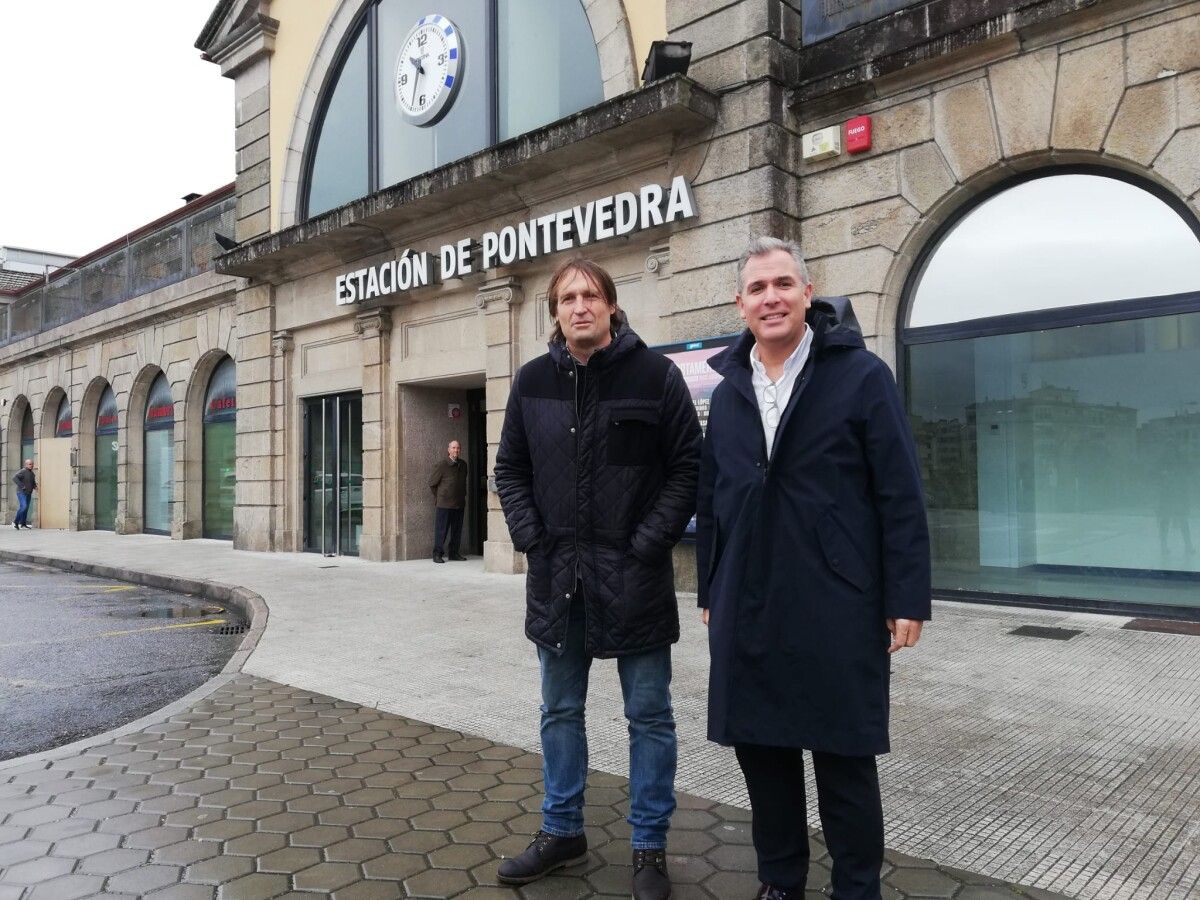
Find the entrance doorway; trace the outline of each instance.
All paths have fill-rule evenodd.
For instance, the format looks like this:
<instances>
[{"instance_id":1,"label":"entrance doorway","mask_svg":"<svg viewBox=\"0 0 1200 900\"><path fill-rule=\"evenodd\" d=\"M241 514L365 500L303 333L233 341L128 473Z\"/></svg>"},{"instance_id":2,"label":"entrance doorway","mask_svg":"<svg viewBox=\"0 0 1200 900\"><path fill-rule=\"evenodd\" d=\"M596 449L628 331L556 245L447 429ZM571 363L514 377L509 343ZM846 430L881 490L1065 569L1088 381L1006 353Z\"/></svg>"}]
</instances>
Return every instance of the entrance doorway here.
<instances>
[{"instance_id":1,"label":"entrance doorway","mask_svg":"<svg viewBox=\"0 0 1200 900\"><path fill-rule=\"evenodd\" d=\"M468 431L466 453L470 469L468 482L466 526L464 530L463 547L469 554L482 556L484 543L487 537L487 447L485 390L468 390Z\"/></svg>"},{"instance_id":2,"label":"entrance doorway","mask_svg":"<svg viewBox=\"0 0 1200 900\"><path fill-rule=\"evenodd\" d=\"M362 501L362 394L354 393L305 399L304 414L305 529L304 550L327 555L358 555L363 524Z\"/></svg>"}]
</instances>

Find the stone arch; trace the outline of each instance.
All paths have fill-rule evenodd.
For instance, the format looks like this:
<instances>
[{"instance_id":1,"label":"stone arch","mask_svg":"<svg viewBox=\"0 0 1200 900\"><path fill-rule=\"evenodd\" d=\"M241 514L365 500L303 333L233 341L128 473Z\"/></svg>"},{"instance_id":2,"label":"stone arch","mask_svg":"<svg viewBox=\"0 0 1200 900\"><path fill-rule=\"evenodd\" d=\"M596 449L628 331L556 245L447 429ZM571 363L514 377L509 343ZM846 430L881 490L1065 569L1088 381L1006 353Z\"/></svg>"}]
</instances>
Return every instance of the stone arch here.
<instances>
[{"instance_id":1,"label":"stone arch","mask_svg":"<svg viewBox=\"0 0 1200 900\"><path fill-rule=\"evenodd\" d=\"M95 448L96 420L100 399L109 383L103 376L95 376L84 391L74 433L78 436L77 451L77 472L78 498L75 525L78 530L91 530L95 528L95 490L96 456Z\"/></svg>"},{"instance_id":2,"label":"stone arch","mask_svg":"<svg viewBox=\"0 0 1200 900\"><path fill-rule=\"evenodd\" d=\"M304 157L318 125L318 106L322 91L348 45L352 27L358 22L360 14L374 0L342 0L332 14L317 45L300 90L285 151L279 198L279 228L287 228L299 222L299 203ZM609 99L636 88L640 80L634 57L632 34L623 0L577 0L583 4L597 45L605 99Z\"/></svg>"},{"instance_id":3,"label":"stone arch","mask_svg":"<svg viewBox=\"0 0 1200 900\"><path fill-rule=\"evenodd\" d=\"M165 374L159 366L151 364L143 367L136 376L129 392L129 398L123 421L119 426L119 439L126 450L124 463L119 466L124 477L119 477L117 531L123 534L142 533L144 525L144 487L145 441L144 421L150 389L158 375Z\"/></svg>"},{"instance_id":4,"label":"stone arch","mask_svg":"<svg viewBox=\"0 0 1200 900\"><path fill-rule=\"evenodd\" d=\"M28 411L32 416L32 406L25 394L19 394L14 400L10 411L5 435L6 439L4 455L5 473L3 480L3 494L5 502L5 521L10 521L17 508L14 489L11 484L11 477L23 463L21 456L21 439L24 416ZM35 424L35 441L37 434Z\"/></svg>"},{"instance_id":5,"label":"stone arch","mask_svg":"<svg viewBox=\"0 0 1200 900\"><path fill-rule=\"evenodd\" d=\"M182 462L184 490L182 518L180 522L181 538L188 539L201 537L203 533L203 439L204 402L210 379L219 364L231 356L223 349L217 348L206 351L194 365L186 388L185 411L182 426L183 431ZM181 426L177 418L177 432Z\"/></svg>"},{"instance_id":6,"label":"stone arch","mask_svg":"<svg viewBox=\"0 0 1200 900\"><path fill-rule=\"evenodd\" d=\"M67 391L61 387L56 386L48 392L43 402L40 419L40 425L35 417L35 438L53 438L55 435L57 415L60 406L64 398L67 398Z\"/></svg>"},{"instance_id":7,"label":"stone arch","mask_svg":"<svg viewBox=\"0 0 1200 900\"><path fill-rule=\"evenodd\" d=\"M1017 161L1004 159L960 182L953 182L938 196L932 198L930 204L904 237L888 268L877 310L874 332L878 337L876 352L895 369L900 335L912 282L925 258L950 225L992 193L1016 184L1031 177L1087 171L1125 178L1145 189L1150 190L1174 207L1196 231L1198 217L1187 196L1158 172L1121 158L1097 151L1077 150L1064 151L1047 148L1041 152L1026 153ZM935 142L912 149L938 154L944 160Z\"/></svg>"}]
</instances>

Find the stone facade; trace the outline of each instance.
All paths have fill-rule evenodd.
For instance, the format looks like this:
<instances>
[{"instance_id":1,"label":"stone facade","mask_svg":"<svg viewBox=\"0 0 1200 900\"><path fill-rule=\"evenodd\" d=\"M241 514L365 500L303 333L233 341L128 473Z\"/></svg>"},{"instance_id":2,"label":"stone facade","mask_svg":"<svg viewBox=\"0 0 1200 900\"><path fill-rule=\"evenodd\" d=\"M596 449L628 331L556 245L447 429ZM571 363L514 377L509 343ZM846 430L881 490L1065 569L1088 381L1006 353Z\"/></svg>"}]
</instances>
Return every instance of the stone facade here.
<instances>
[{"instance_id":1,"label":"stone facade","mask_svg":"<svg viewBox=\"0 0 1200 900\"><path fill-rule=\"evenodd\" d=\"M362 401L361 555L370 559L416 558L430 552L432 507L423 479L449 436L467 438L442 417L447 406L481 390L486 411L482 476L491 473L512 377L519 366L543 351L549 326L544 291L559 257L553 254L353 306L333 302L337 275L393 259L406 248L420 252L605 196L682 176L693 185L697 217L588 247L586 253L611 269L634 327L653 345L739 331L734 299L736 259L751 236L768 233L797 238L806 249L818 294L849 294L875 352L894 363L904 287L920 255L943 223L984 192L1024 173L1065 165L1096 165L1147 179L1196 211L1200 194L1200 2L1038 2L1007 18L994 0L980 4L997 15L949 35L930 35L946 52L911 46L887 49L887 60L831 58L827 49L802 47L799 0L766 3L665 0L665 36L694 45L690 75L641 87L627 12L619 0L588 0L584 5L599 48L605 103L301 223L296 214L303 157L311 143L319 93L361 3L336 3L305 67L293 122L271 121L272 46L289 27L284 4L222 0L198 43L236 84L238 248L220 257L217 270L0 349L0 408L7 410L4 462L17 465L20 417L28 405L44 432L59 388L70 398L78 422L71 525L93 528L94 457L86 431L104 384L112 384L121 411L119 531L141 531L142 443L137 423L155 372L166 372L176 398L174 537L200 535L200 409L207 377L226 352L238 362L235 546L259 550L301 550L305 545L304 407L307 399L354 391ZM875 146L864 154L804 163L800 135L861 113L873 116ZM489 571L520 571L495 494L488 492L484 554ZM271 159L270 131L291 134L282 159ZM681 585L693 579L690 550L676 551ZM867 47L851 35L838 46Z\"/></svg>"},{"instance_id":2,"label":"stone facade","mask_svg":"<svg viewBox=\"0 0 1200 900\"><path fill-rule=\"evenodd\" d=\"M175 406L172 536L180 538L200 537L202 526L201 466L203 401L211 373L222 359L237 353L234 302L235 280L209 272L177 283L12 344L0 350L0 408L3 412L4 513L8 522L17 508L10 476L21 463L21 424L27 409L32 411L35 433L35 461L39 442L54 436L55 419L61 397L67 396L73 414L70 472L39 471L39 479L69 477L71 482L69 523L72 529L95 528L95 431L97 407L105 386L112 387L118 405L117 510L115 527L120 534L143 531L144 418L149 387L160 372L168 378Z\"/></svg>"},{"instance_id":3,"label":"stone facade","mask_svg":"<svg viewBox=\"0 0 1200 900\"><path fill-rule=\"evenodd\" d=\"M918 256L938 227L972 199L1001 182L1037 170L1070 165L1093 165L1143 177L1200 213L1200 143L1194 88L1200 64L1200 3L1101 4L1003 42L1001 51L986 45L935 65L918 66L875 87L876 100L838 109L833 97L819 117L806 117L804 104L792 109L795 130L805 133L862 113L873 116L874 146L868 153L799 165L801 236L819 294L849 294L878 354L893 362L904 287Z\"/></svg>"}]
</instances>

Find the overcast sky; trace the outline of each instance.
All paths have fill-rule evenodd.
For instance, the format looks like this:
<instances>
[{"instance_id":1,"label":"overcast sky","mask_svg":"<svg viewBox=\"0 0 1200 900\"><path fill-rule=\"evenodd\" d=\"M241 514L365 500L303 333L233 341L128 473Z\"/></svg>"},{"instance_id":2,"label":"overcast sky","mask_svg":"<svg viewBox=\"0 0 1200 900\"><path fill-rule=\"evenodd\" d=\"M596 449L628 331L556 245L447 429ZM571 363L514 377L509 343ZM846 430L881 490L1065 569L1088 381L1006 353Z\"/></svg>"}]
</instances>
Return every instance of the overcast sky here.
<instances>
[{"instance_id":1,"label":"overcast sky","mask_svg":"<svg viewBox=\"0 0 1200 900\"><path fill-rule=\"evenodd\" d=\"M972 211L945 237L921 278L908 324L917 327L1018 312L1200 291L1200 243L1180 215L1147 191L1117 179L1081 174L1034 179L1001 192Z\"/></svg>"},{"instance_id":2,"label":"overcast sky","mask_svg":"<svg viewBox=\"0 0 1200 900\"><path fill-rule=\"evenodd\" d=\"M51 2L3 2L4 44L0 59L0 244L81 255L179 207L184 193L206 193L234 180L233 81L221 77L219 67L201 60L194 43L217 0L122 0L118 3L89 0L58 0Z\"/></svg>"}]
</instances>

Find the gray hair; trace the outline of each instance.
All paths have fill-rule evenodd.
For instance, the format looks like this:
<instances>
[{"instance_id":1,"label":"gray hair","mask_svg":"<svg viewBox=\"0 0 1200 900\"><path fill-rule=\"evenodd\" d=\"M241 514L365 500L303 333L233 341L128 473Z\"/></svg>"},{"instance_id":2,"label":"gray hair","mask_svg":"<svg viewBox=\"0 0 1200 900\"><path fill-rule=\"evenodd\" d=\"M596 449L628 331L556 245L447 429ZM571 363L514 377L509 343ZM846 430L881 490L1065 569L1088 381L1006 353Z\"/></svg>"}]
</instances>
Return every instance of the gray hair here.
<instances>
[{"instance_id":1,"label":"gray hair","mask_svg":"<svg viewBox=\"0 0 1200 900\"><path fill-rule=\"evenodd\" d=\"M789 254L796 262L802 284L807 285L811 283L807 266L800 247L796 242L769 236L760 236L751 239L747 248L739 259L737 267L737 281L739 294L744 288L744 274L745 268L751 258L765 255L780 250Z\"/></svg>"}]
</instances>

